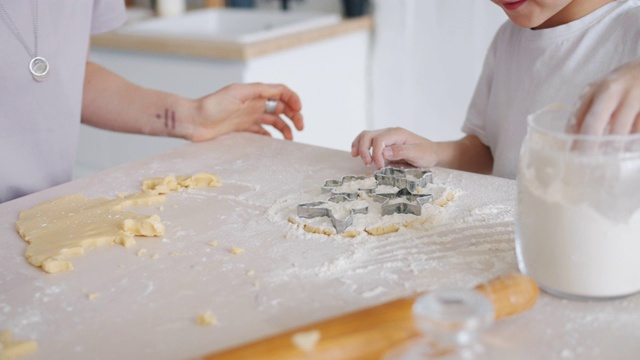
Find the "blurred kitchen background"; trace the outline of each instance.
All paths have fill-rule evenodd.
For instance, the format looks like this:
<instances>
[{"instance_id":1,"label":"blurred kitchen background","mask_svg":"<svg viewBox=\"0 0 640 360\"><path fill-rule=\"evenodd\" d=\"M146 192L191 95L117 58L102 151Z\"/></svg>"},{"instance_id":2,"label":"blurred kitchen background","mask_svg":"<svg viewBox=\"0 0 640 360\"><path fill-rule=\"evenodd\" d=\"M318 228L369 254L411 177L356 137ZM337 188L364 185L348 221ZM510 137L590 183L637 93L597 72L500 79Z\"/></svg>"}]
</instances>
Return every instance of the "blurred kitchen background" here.
<instances>
[{"instance_id":1,"label":"blurred kitchen background","mask_svg":"<svg viewBox=\"0 0 640 360\"><path fill-rule=\"evenodd\" d=\"M495 33L506 17L499 8L487 0L371 0L361 15L359 0L129 0L129 20L124 27L112 33L93 36L90 58L136 83L193 98L201 97L234 82L268 82L285 83L302 97L306 128L302 133L294 133L295 141L348 151L352 140L361 130L400 126L434 140L449 140L462 136L460 129L489 45ZM154 154L185 143L181 140L109 132L82 125L74 177L79 177ZM346 5L357 6L346 16Z\"/></svg>"}]
</instances>

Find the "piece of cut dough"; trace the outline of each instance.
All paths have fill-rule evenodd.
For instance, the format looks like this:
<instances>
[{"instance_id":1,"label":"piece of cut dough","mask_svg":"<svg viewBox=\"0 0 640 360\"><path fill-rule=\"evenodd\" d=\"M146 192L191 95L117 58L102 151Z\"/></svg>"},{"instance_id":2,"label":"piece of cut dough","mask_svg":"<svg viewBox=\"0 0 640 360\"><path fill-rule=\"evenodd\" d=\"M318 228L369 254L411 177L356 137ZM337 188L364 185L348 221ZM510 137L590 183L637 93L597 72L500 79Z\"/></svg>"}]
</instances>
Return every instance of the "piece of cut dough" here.
<instances>
[{"instance_id":1,"label":"piece of cut dough","mask_svg":"<svg viewBox=\"0 0 640 360\"><path fill-rule=\"evenodd\" d=\"M148 191L154 191L160 194L167 193L171 191L177 191L186 188L216 187L221 185L220 177L216 175L205 173L200 173L193 176L168 176L161 178L152 178L148 179L143 182L143 190Z\"/></svg>"},{"instance_id":2,"label":"piece of cut dough","mask_svg":"<svg viewBox=\"0 0 640 360\"><path fill-rule=\"evenodd\" d=\"M391 224L391 225L382 226L370 228L366 228L365 231L366 232L371 235L376 236L393 233L398 231L400 227L400 226L395 224Z\"/></svg>"},{"instance_id":3,"label":"piece of cut dough","mask_svg":"<svg viewBox=\"0 0 640 360\"><path fill-rule=\"evenodd\" d=\"M321 337L321 334L319 330L310 330L312 331L300 332L294 333L291 339L292 343L299 349L305 352L310 352L314 350Z\"/></svg>"},{"instance_id":4,"label":"piece of cut dough","mask_svg":"<svg viewBox=\"0 0 640 360\"><path fill-rule=\"evenodd\" d=\"M360 232L356 230L348 229L349 230L345 230L341 235L345 237L350 237L352 238L357 236L361 233Z\"/></svg>"},{"instance_id":5,"label":"piece of cut dough","mask_svg":"<svg viewBox=\"0 0 640 360\"><path fill-rule=\"evenodd\" d=\"M239 247L233 246L232 246L229 251L231 253L235 255L237 255L241 254L245 252L245 249Z\"/></svg>"},{"instance_id":6,"label":"piece of cut dough","mask_svg":"<svg viewBox=\"0 0 640 360\"><path fill-rule=\"evenodd\" d=\"M455 195L453 192L449 192L444 196L435 200L434 201L433 203L438 206L443 207L452 202L455 196Z\"/></svg>"},{"instance_id":7,"label":"piece of cut dough","mask_svg":"<svg viewBox=\"0 0 640 360\"><path fill-rule=\"evenodd\" d=\"M201 326L212 326L217 324L217 320L215 316L209 311L207 311L199 315L196 319L196 323Z\"/></svg>"},{"instance_id":8,"label":"piece of cut dough","mask_svg":"<svg viewBox=\"0 0 640 360\"><path fill-rule=\"evenodd\" d=\"M143 215L122 209L132 206L152 205L165 201L165 196L148 186L148 190L127 196L121 195L114 199L101 198L89 199L79 194L67 196L37 205L21 212L15 228L28 245L25 254L27 261L49 273L74 270L69 258L84 254L85 249L113 244L128 246L135 244L135 236L163 236L165 228L158 215ZM199 174L193 177L181 176L175 182L183 187L218 186L220 182L217 176L209 174ZM143 183L154 183L150 179Z\"/></svg>"},{"instance_id":9,"label":"piece of cut dough","mask_svg":"<svg viewBox=\"0 0 640 360\"><path fill-rule=\"evenodd\" d=\"M0 344L4 346L7 346L13 342L13 333L10 331L7 330L0 332Z\"/></svg>"},{"instance_id":10,"label":"piece of cut dough","mask_svg":"<svg viewBox=\"0 0 640 360\"><path fill-rule=\"evenodd\" d=\"M12 331L2 331L0 334L0 360L15 360L21 357L26 356L35 352L38 350L38 346L37 342L30 340L25 340L15 341L13 335Z\"/></svg>"},{"instance_id":11,"label":"piece of cut dough","mask_svg":"<svg viewBox=\"0 0 640 360\"><path fill-rule=\"evenodd\" d=\"M333 228L325 228L317 227L307 224L303 224L303 230L310 233L320 234L329 236L334 235L338 232Z\"/></svg>"}]
</instances>

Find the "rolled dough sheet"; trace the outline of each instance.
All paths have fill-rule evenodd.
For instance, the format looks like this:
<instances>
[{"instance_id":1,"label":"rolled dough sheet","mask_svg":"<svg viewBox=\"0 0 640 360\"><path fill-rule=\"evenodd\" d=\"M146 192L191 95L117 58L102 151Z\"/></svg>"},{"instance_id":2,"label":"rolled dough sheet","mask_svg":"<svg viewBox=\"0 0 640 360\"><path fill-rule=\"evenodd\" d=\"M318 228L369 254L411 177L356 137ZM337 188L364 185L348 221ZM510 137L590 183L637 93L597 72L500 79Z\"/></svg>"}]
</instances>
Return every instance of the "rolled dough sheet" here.
<instances>
[{"instance_id":1,"label":"rolled dough sheet","mask_svg":"<svg viewBox=\"0 0 640 360\"><path fill-rule=\"evenodd\" d=\"M29 340L15 340L12 332L7 330L0 332L0 360L16 360L24 356L30 355L38 350L38 345L35 341Z\"/></svg>"},{"instance_id":2,"label":"rolled dough sheet","mask_svg":"<svg viewBox=\"0 0 640 360\"><path fill-rule=\"evenodd\" d=\"M22 211L16 224L17 231L28 244L25 254L27 261L49 273L74 270L70 260L72 256L83 255L85 249L113 244L128 246L135 244L134 236L163 236L165 229L158 214L145 215L123 210L125 207L157 204L165 201L164 194L185 188L212 187L221 185L220 178L215 175L202 173L192 176L153 178L143 181L143 191L138 193L113 199L102 198L88 199L81 194L70 195L37 205L30 209Z\"/></svg>"}]
</instances>

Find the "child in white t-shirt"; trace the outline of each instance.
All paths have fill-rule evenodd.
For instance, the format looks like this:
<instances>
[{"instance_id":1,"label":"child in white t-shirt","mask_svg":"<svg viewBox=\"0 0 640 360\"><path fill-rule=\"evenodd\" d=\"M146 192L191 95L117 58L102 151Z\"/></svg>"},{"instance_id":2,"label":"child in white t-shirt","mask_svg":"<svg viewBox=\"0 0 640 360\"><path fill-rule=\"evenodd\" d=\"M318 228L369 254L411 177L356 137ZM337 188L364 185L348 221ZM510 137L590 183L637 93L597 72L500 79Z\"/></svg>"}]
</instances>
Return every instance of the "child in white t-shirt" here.
<instances>
[{"instance_id":1,"label":"child in white t-shirt","mask_svg":"<svg viewBox=\"0 0 640 360\"><path fill-rule=\"evenodd\" d=\"M526 132L526 119L528 115L552 103L576 103L577 132L592 134L640 132L640 0L491 0L503 9L510 19L498 31L490 48L462 129L467 135L460 140L447 142L434 142L401 128L393 128L362 132L352 143L352 155L361 157L366 165L373 163L380 169L388 162L405 162L417 167L441 166L511 178L515 178L520 147Z\"/></svg>"}]
</instances>

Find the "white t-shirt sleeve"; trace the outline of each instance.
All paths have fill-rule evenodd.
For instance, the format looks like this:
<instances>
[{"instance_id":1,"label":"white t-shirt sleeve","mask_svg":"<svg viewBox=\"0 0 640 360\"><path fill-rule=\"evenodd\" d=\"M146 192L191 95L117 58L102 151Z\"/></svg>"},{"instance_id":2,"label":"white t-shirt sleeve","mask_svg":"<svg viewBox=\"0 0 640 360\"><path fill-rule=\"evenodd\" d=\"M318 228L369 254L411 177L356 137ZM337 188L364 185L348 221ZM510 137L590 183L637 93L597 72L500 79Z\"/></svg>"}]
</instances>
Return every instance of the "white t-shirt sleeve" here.
<instances>
[{"instance_id":1,"label":"white t-shirt sleeve","mask_svg":"<svg viewBox=\"0 0 640 360\"><path fill-rule=\"evenodd\" d=\"M486 108L489 102L492 86L494 76L495 50L496 39L494 39L486 54L482 71L477 83L474 94L468 108L467 115L461 131L468 135L476 135L484 144L488 144L486 125L487 110Z\"/></svg>"},{"instance_id":2,"label":"white t-shirt sleeve","mask_svg":"<svg viewBox=\"0 0 640 360\"><path fill-rule=\"evenodd\" d=\"M91 29L91 34L96 34L111 31L121 26L126 21L126 12L124 0L94 0L93 13Z\"/></svg>"}]
</instances>

